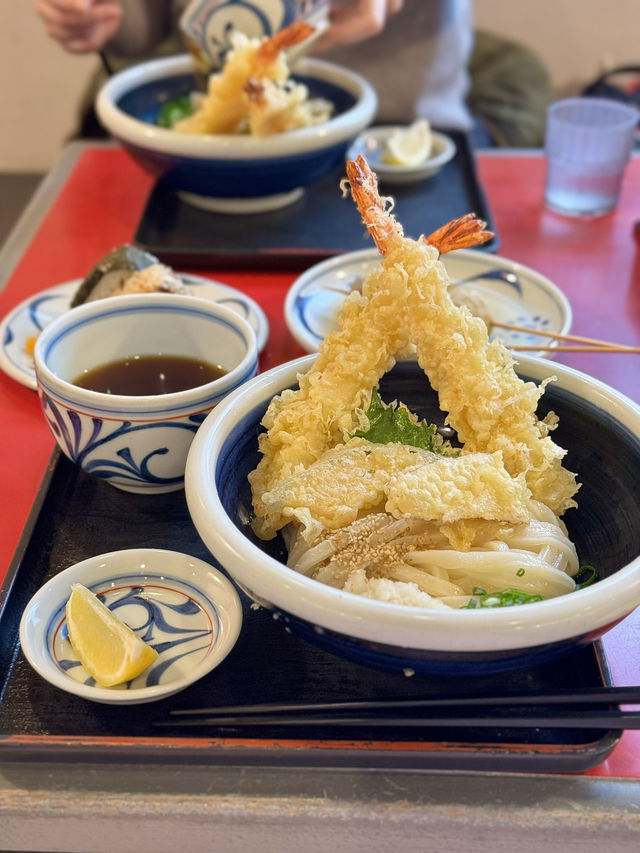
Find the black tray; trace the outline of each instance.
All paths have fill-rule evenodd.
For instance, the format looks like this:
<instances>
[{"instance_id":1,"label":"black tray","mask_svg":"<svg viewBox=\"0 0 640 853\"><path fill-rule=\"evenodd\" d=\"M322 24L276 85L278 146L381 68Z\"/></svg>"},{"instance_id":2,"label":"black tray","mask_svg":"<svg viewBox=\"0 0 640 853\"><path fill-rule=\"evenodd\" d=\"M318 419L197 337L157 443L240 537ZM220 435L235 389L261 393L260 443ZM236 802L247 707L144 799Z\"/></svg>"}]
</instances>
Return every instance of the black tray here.
<instances>
[{"instance_id":1,"label":"black tray","mask_svg":"<svg viewBox=\"0 0 640 853\"><path fill-rule=\"evenodd\" d=\"M257 609L243 596L244 624L237 646L217 669L181 693L156 703L129 707L95 704L53 687L32 670L20 650L18 632L20 617L30 598L45 581L77 561L114 549L148 546L178 550L211 561L189 517L184 492L156 496L127 494L85 473L56 452L8 577L0 594L0 698L0 760L95 760L137 762L169 761L266 766L451 769L493 771L583 771L603 761L620 739L620 731L531 729L424 729L424 733L395 729L378 732L352 728L342 737L331 730L274 728L266 736L264 731L207 730L154 727L154 721L166 721L171 708L288 700L332 700L415 695L463 695L469 691L497 694L508 691L541 693L557 687L592 687L611 683L600 644L592 645L551 664L498 676L457 679L429 676L407 678L362 667L326 653L291 633L265 609Z\"/></svg>"},{"instance_id":2,"label":"black tray","mask_svg":"<svg viewBox=\"0 0 640 853\"><path fill-rule=\"evenodd\" d=\"M345 174L344 166L308 187L301 199L285 208L268 213L231 215L207 212L182 201L176 192L159 181L152 190L134 238L135 242L173 267L221 267L301 269L331 256L372 246L351 198L343 198L338 184ZM487 221L495 235L495 227L482 189L478 182L472 150L465 133L447 131L457 144L457 155L435 176L418 184L381 187L381 193L392 195L395 200L394 211L408 236L415 237L430 233L448 221L470 212ZM496 236L481 249L495 251L499 243Z\"/></svg>"}]
</instances>

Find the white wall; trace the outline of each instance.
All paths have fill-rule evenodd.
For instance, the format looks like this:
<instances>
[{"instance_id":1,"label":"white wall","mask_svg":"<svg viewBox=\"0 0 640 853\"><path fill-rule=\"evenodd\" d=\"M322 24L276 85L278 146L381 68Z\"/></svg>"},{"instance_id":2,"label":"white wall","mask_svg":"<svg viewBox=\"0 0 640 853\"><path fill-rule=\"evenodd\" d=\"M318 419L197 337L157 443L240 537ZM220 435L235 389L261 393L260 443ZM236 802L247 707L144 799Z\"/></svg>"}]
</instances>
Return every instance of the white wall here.
<instances>
[{"instance_id":1,"label":"white wall","mask_svg":"<svg viewBox=\"0 0 640 853\"><path fill-rule=\"evenodd\" d=\"M622 65L640 65L640 0L475 0L476 25L522 42L536 50L548 67L557 95L574 94L605 70Z\"/></svg>"},{"instance_id":2,"label":"white wall","mask_svg":"<svg viewBox=\"0 0 640 853\"><path fill-rule=\"evenodd\" d=\"M77 105L86 84L98 62L95 56L73 56L64 52L60 46L45 35L43 26L33 10L34 0L0 0L0 171L46 171L56 160L65 140L74 127Z\"/></svg>"},{"instance_id":3,"label":"white wall","mask_svg":"<svg viewBox=\"0 0 640 853\"><path fill-rule=\"evenodd\" d=\"M0 92L1 98L0 171L45 171L55 162L66 139L75 125L77 105L86 84L98 62L95 57L70 56L45 36L42 25L33 10L33 0L0 0ZM513 38L533 47L547 63L557 93L561 95L576 91L604 68L616 64L640 62L640 0L488 0L475 0L476 25Z\"/></svg>"}]
</instances>

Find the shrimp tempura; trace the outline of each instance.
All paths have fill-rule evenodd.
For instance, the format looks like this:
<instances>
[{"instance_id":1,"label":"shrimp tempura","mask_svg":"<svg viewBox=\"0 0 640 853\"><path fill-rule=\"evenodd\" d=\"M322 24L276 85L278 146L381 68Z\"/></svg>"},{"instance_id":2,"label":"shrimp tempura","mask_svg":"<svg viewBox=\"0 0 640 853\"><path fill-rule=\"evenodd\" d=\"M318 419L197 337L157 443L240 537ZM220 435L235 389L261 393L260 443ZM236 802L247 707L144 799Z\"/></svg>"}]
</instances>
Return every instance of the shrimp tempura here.
<instances>
[{"instance_id":1,"label":"shrimp tempura","mask_svg":"<svg viewBox=\"0 0 640 853\"><path fill-rule=\"evenodd\" d=\"M381 268L367 275L361 293L353 292L347 298L338 317L338 329L326 337L310 370L299 378L299 389L286 391L272 401L262 422L268 431L260 437L261 461L250 476L256 520L254 526L258 534L269 539L286 520L270 518L261 496L295 472L314 464L326 450L344 442L357 428L370 399L370 392L410 343L415 345L419 362L439 396L440 408L448 413L447 421L457 432L465 453L502 451L505 470L513 477L523 475L534 499L543 503L559 515L575 504L576 476L562 467L563 450L551 440L552 417L540 422L535 413L543 388L518 378L511 355L500 341L489 342L487 325L464 307L457 307L448 294L449 280L444 266L439 260L440 252L477 244L488 236L483 223L468 216L418 241L406 237L378 194L376 179L363 158L346 163L350 191L383 258Z\"/></svg>"},{"instance_id":2,"label":"shrimp tempura","mask_svg":"<svg viewBox=\"0 0 640 853\"><path fill-rule=\"evenodd\" d=\"M281 114L285 105L290 104L293 114L308 93L303 85L283 87L289 76L289 70L284 51L312 35L313 27L303 22L297 22L266 39L252 39L236 31L232 37L232 49L227 56L223 69L209 77L208 90L194 114L176 123L173 129L181 132L200 134L234 134L251 128L251 113L256 112L259 118L267 107L278 101ZM262 125L258 125L258 136L302 125L294 125L295 114L287 127L281 115L279 125L272 121L273 129L264 121Z\"/></svg>"}]
</instances>

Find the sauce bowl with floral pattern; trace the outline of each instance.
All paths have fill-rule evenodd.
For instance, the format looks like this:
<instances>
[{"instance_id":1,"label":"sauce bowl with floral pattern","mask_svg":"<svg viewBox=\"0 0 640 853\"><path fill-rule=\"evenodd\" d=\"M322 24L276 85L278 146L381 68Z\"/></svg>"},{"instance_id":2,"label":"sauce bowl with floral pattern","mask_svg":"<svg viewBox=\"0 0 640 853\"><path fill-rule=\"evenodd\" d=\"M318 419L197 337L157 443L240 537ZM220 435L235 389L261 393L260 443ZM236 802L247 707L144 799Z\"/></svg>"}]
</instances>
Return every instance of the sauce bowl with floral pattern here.
<instances>
[{"instance_id":1,"label":"sauce bowl with floral pattern","mask_svg":"<svg viewBox=\"0 0 640 853\"><path fill-rule=\"evenodd\" d=\"M115 296L78 306L53 321L40 335L35 345L34 362L40 400L46 422L64 454L86 471L125 491L149 494L183 489L185 464L191 442L204 418L221 400L257 373L258 356L255 333L247 321L228 308L194 296L163 293ZM160 355L220 367L222 375L191 387L164 393L109 393L76 385L83 373L126 360Z\"/></svg>"}]
</instances>

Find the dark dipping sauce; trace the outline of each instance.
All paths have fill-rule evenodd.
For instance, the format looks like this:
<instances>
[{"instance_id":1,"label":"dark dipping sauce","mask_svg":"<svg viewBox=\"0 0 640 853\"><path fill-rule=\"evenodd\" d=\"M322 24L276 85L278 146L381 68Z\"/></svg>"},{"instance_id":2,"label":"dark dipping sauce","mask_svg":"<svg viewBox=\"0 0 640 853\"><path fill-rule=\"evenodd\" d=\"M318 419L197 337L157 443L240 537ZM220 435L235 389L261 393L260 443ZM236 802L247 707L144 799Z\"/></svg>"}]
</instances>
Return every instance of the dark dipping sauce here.
<instances>
[{"instance_id":1,"label":"dark dipping sauce","mask_svg":"<svg viewBox=\"0 0 640 853\"><path fill-rule=\"evenodd\" d=\"M221 366L190 357L161 354L132 356L105 364L85 372L72 381L74 385L99 393L132 396L161 395L182 391L200 386L224 376L226 372Z\"/></svg>"}]
</instances>

